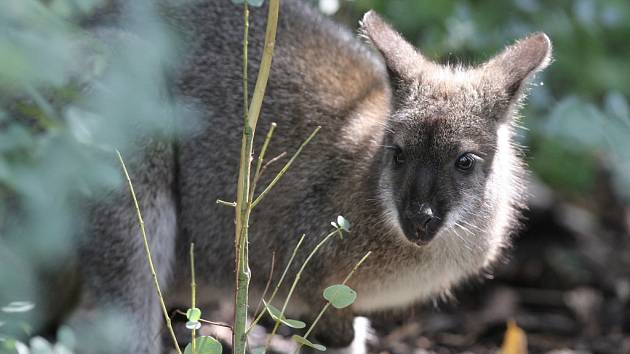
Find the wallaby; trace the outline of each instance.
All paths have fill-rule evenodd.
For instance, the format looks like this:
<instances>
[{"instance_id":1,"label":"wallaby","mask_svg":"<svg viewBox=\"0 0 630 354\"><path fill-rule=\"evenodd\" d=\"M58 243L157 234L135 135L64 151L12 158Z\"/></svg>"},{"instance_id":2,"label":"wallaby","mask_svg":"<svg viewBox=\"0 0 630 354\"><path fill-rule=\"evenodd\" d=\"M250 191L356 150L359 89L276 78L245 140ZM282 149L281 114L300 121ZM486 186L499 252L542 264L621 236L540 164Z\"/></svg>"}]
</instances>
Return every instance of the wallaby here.
<instances>
[{"instance_id":1,"label":"wallaby","mask_svg":"<svg viewBox=\"0 0 630 354\"><path fill-rule=\"evenodd\" d=\"M352 322L355 315L404 307L448 292L453 285L484 270L500 256L517 221L525 192L522 180L524 170L513 138L516 113L531 77L550 63L551 43L545 34L537 33L519 41L482 65L471 67L437 64L426 58L372 11L361 20L360 33L377 51L349 31L297 0L283 0L271 73L255 145L260 148L265 130L273 121L279 124L266 156L292 151L319 125L321 130L281 181L253 212L250 231L250 264L253 274L251 300L256 301L267 281L273 252L277 270L285 265L301 233L308 236L294 263L293 273L339 214L353 223L348 236L327 243L305 270L289 310L291 316L313 317L325 302L321 295L323 288L341 281L365 253L373 252L348 283L358 291L358 299L349 309L328 311L313 339L333 348L349 346L354 336ZM169 23L193 42L193 48L176 74L176 91L194 101L202 108L203 124L194 133L173 143L152 143L129 167L144 218L159 276L168 302L188 299L189 281L188 249L191 242L196 243L197 283L208 288L198 296L230 298L234 279L234 208L215 204L216 199L230 200L235 195L242 124L242 8L225 0L205 0L164 9ZM114 308L130 316L133 330L121 343L126 353L159 353L163 347L156 337L164 323L146 261L136 216L127 187L123 187L93 209L88 238L81 250L83 285L80 303L71 323L80 330L107 308ZM250 9L250 78L255 77L261 55L266 15L266 6ZM283 164L278 162L267 170L258 185L265 186Z\"/></svg>"}]
</instances>

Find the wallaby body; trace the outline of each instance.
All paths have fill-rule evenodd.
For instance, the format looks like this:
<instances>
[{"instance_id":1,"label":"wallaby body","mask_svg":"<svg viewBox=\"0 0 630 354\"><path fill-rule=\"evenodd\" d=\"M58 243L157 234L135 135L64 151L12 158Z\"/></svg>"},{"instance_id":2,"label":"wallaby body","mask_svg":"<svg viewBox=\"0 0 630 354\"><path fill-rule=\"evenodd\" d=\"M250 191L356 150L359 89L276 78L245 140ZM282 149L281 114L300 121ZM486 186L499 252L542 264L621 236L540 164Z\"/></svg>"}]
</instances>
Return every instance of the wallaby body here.
<instances>
[{"instance_id":1,"label":"wallaby body","mask_svg":"<svg viewBox=\"0 0 630 354\"><path fill-rule=\"evenodd\" d=\"M355 315L404 306L447 292L453 284L484 269L498 257L515 222L522 192L520 180L522 169L512 142L512 117L526 79L548 61L550 45L544 34L529 38L483 66L471 69L444 67L427 61L373 13L365 16L362 31L382 54L385 61L348 31L298 1L284 0L281 7L278 34L270 79L258 127L257 148L271 122L279 123L266 156L270 158L286 150L290 155L317 126L323 127L279 184L253 211L250 232L250 266L253 274L251 299L256 301L268 278L273 253L277 279L302 233L307 235L291 274L298 268L338 215L343 215L353 224L349 235L326 244L305 270L289 309L292 316L314 316L324 303L321 293L325 287L340 282L367 251L373 252L349 283L360 295L350 309L328 311L315 339L333 347L347 346L353 339L352 320ZM216 199L234 199L242 126L242 8L227 1L205 1L166 10L171 25L194 41L192 51L176 76L178 93L190 98L203 110L203 123L194 133L172 144L154 143L130 165L131 178L139 198L157 268L168 301L187 301L189 286L188 247L195 242L197 283L208 290L200 292L200 302L204 296L227 297L232 292L234 209L215 203ZM160 352L160 342L154 339L164 324L146 262L136 217L127 188L122 189L94 209L87 245L81 250L84 278L82 301L72 323L85 323L107 305L124 311L139 324L123 349L130 353ZM266 12L265 7L251 9L249 49L251 93L262 49ZM270 167L258 184L265 187L282 163Z\"/></svg>"}]
</instances>

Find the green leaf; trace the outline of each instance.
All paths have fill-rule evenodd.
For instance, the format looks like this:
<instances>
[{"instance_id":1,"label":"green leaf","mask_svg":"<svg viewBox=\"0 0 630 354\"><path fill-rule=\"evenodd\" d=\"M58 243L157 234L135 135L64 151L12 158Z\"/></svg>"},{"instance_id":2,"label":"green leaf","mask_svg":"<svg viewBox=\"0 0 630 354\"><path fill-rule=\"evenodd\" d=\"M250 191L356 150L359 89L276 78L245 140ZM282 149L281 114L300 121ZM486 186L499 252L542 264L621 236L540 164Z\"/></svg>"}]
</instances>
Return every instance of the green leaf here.
<instances>
[{"instance_id":1,"label":"green leaf","mask_svg":"<svg viewBox=\"0 0 630 354\"><path fill-rule=\"evenodd\" d=\"M340 214L337 218L337 225L343 230L349 233L351 225L349 221L342 216Z\"/></svg>"},{"instance_id":2,"label":"green leaf","mask_svg":"<svg viewBox=\"0 0 630 354\"><path fill-rule=\"evenodd\" d=\"M336 284L326 288L323 293L323 297L330 302L333 307L340 309L350 306L356 300L357 296L356 291L346 285L342 284Z\"/></svg>"},{"instance_id":3,"label":"green leaf","mask_svg":"<svg viewBox=\"0 0 630 354\"><path fill-rule=\"evenodd\" d=\"M191 330L195 329L196 330L200 328L201 327L201 323L196 321L189 321L187 322L186 323L186 328L187 328Z\"/></svg>"},{"instance_id":4,"label":"green leaf","mask_svg":"<svg viewBox=\"0 0 630 354\"><path fill-rule=\"evenodd\" d=\"M201 311L200 309L195 307L196 308L191 308L187 310L186 315L186 316L189 321L198 322L201 317Z\"/></svg>"},{"instance_id":5,"label":"green leaf","mask_svg":"<svg viewBox=\"0 0 630 354\"><path fill-rule=\"evenodd\" d=\"M265 0L247 0L250 5L255 7L259 7L263 5L264 1Z\"/></svg>"},{"instance_id":6,"label":"green leaf","mask_svg":"<svg viewBox=\"0 0 630 354\"><path fill-rule=\"evenodd\" d=\"M298 329L305 328L306 324L304 322L297 320L290 319L284 318L283 322L282 320L281 322L289 327Z\"/></svg>"},{"instance_id":7,"label":"green leaf","mask_svg":"<svg viewBox=\"0 0 630 354\"><path fill-rule=\"evenodd\" d=\"M71 350L74 350L76 346L76 337L72 329L66 326L61 326L63 327L60 327L57 333L57 339L58 343L62 344L62 345Z\"/></svg>"},{"instance_id":8,"label":"green leaf","mask_svg":"<svg viewBox=\"0 0 630 354\"><path fill-rule=\"evenodd\" d=\"M264 354L265 350L265 349L264 345L263 347L260 347L252 349L250 353L253 354Z\"/></svg>"},{"instance_id":9,"label":"green leaf","mask_svg":"<svg viewBox=\"0 0 630 354\"><path fill-rule=\"evenodd\" d=\"M3 312L8 313L12 313L27 312L31 310L35 307L35 304L31 302L27 301L14 301L5 306L1 308L0 309Z\"/></svg>"},{"instance_id":10,"label":"green leaf","mask_svg":"<svg viewBox=\"0 0 630 354\"><path fill-rule=\"evenodd\" d=\"M184 350L184 354L195 354L197 353L193 353L192 344L193 343L188 343Z\"/></svg>"},{"instance_id":11,"label":"green leaf","mask_svg":"<svg viewBox=\"0 0 630 354\"><path fill-rule=\"evenodd\" d=\"M196 338L196 350L194 354L222 354L222 346L220 342L213 337L205 336L201 336ZM192 347L192 343L189 343L184 350L184 354L193 354Z\"/></svg>"},{"instance_id":12,"label":"green leaf","mask_svg":"<svg viewBox=\"0 0 630 354\"><path fill-rule=\"evenodd\" d=\"M320 344L316 344L301 336L297 335L293 335L292 338L293 340L302 345L305 345L319 351L326 351L326 347Z\"/></svg>"},{"instance_id":13,"label":"green leaf","mask_svg":"<svg viewBox=\"0 0 630 354\"><path fill-rule=\"evenodd\" d=\"M306 324L304 322L297 320L288 319L282 314L280 310L263 300L264 305L272 318L276 321L278 321L288 326L289 327L298 329L305 328Z\"/></svg>"}]
</instances>

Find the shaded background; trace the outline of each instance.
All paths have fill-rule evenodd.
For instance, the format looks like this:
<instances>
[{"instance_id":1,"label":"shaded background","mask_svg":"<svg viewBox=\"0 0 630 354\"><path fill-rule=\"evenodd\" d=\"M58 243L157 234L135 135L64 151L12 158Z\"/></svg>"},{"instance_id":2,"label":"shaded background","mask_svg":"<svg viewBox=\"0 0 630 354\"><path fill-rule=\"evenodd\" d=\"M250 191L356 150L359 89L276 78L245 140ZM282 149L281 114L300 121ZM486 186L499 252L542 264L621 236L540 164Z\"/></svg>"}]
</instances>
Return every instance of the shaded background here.
<instances>
[{"instance_id":1,"label":"shaded background","mask_svg":"<svg viewBox=\"0 0 630 354\"><path fill-rule=\"evenodd\" d=\"M493 353L501 344L507 319L514 319L528 335L530 353L630 353L630 107L630 2L626 0L504 0L500 1L410 0L309 0L353 29L365 10L376 9L427 56L441 62L480 63L519 37L535 31L545 31L553 41L555 62L533 81L531 93L522 114L521 143L527 147L527 160L532 170L530 207L522 232L516 235L512 256L497 266L494 279L472 281L454 291L454 299L375 318L376 335L370 347L374 352L407 353ZM156 14L149 1L134 0L131 15L102 37L79 29L104 0L0 0L0 352L11 344L11 337L32 335L50 310L39 307L41 296L69 287L70 276L53 283L41 283L39 274L61 272L82 216L80 200L93 197L123 183L113 149L131 153L132 141L149 136L169 137L180 133L172 130L171 116L193 116L192 104L170 96L162 75L176 60L181 45ZM103 330L115 338L120 328L115 319L103 321ZM71 348L72 336L60 331L57 340Z\"/></svg>"}]
</instances>

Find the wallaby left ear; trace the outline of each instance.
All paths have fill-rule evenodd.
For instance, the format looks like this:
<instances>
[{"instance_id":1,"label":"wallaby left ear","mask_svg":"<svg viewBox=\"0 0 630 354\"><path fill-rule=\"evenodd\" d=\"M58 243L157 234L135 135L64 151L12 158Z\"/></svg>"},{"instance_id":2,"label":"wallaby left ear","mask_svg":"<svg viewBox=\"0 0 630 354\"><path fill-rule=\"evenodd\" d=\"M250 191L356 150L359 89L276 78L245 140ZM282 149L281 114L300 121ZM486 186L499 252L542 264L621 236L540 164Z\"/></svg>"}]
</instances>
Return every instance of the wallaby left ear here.
<instances>
[{"instance_id":1,"label":"wallaby left ear","mask_svg":"<svg viewBox=\"0 0 630 354\"><path fill-rule=\"evenodd\" d=\"M411 80L417 77L423 67L427 62L411 43L408 42L397 32L379 16L373 10L369 10L364 16L360 22L360 32L363 36L367 37L383 56L389 72L393 79Z\"/></svg>"},{"instance_id":2,"label":"wallaby left ear","mask_svg":"<svg viewBox=\"0 0 630 354\"><path fill-rule=\"evenodd\" d=\"M521 91L524 85L533 74L547 67L551 61L551 55L552 47L551 42L546 34L540 32L520 40L489 61L482 67L485 75L495 85L499 84L504 91L512 98L518 95Z\"/></svg>"}]
</instances>

